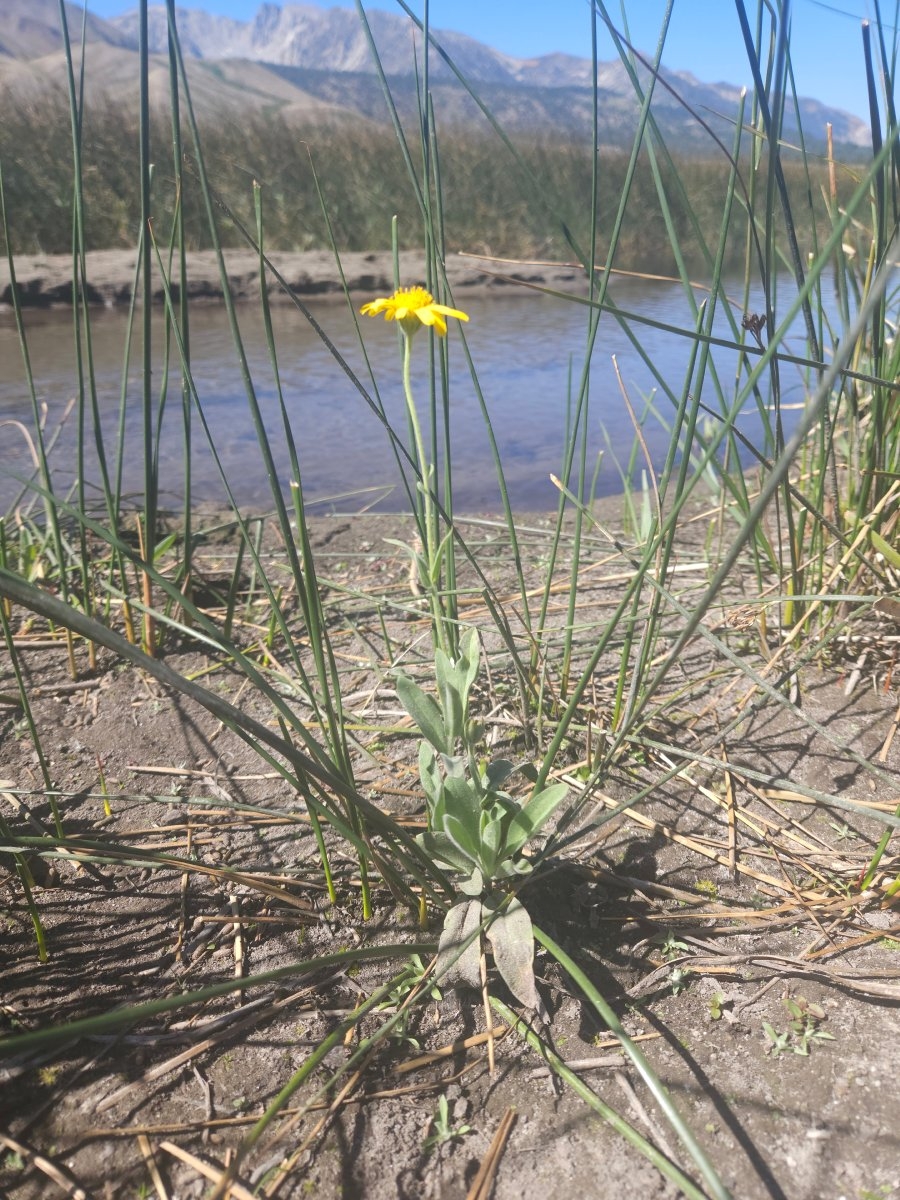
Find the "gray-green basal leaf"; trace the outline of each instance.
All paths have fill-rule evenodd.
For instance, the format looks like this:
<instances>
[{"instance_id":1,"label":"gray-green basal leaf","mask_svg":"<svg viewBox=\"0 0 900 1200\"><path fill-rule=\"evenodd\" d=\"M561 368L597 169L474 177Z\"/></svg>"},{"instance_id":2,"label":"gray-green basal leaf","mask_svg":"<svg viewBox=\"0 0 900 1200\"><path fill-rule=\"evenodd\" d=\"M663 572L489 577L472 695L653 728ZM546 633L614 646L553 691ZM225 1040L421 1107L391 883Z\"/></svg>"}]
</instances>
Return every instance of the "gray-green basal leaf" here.
<instances>
[{"instance_id":1,"label":"gray-green basal leaf","mask_svg":"<svg viewBox=\"0 0 900 1200\"><path fill-rule=\"evenodd\" d=\"M473 899L464 901L452 907L447 914L440 938L436 968L436 979L443 984L450 986L466 986L476 988L480 987L480 958L481 954L479 929L482 919L482 904L480 900Z\"/></svg>"},{"instance_id":2,"label":"gray-green basal leaf","mask_svg":"<svg viewBox=\"0 0 900 1200\"><path fill-rule=\"evenodd\" d=\"M398 673L396 682L397 692L403 706L413 719L422 733L437 750L444 753L449 753L453 747L448 745L444 722L441 710L435 699L426 693L405 675Z\"/></svg>"},{"instance_id":3,"label":"gray-green basal leaf","mask_svg":"<svg viewBox=\"0 0 900 1200\"><path fill-rule=\"evenodd\" d=\"M539 1005L533 970L534 942L531 918L521 902L514 898L508 905L497 914L487 928L487 935L492 947L496 968L514 996L525 1007L535 1009Z\"/></svg>"}]
</instances>

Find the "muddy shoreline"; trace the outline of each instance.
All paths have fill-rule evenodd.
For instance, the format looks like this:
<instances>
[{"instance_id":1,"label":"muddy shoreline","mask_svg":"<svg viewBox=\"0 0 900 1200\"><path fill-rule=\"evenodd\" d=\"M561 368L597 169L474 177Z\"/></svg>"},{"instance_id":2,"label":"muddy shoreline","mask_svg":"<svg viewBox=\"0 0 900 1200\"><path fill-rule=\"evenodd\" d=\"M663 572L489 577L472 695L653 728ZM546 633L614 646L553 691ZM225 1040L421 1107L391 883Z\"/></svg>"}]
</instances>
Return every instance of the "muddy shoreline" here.
<instances>
[{"instance_id":1,"label":"muddy shoreline","mask_svg":"<svg viewBox=\"0 0 900 1200\"><path fill-rule=\"evenodd\" d=\"M586 291L584 272L578 265L524 264L457 256L447 258L447 275L452 290L457 296L498 292L523 282L573 293ZM72 258L66 254L17 256L14 264L16 292L21 306L44 308L72 305ZM302 300L341 299L345 291L332 253L322 250L297 253L273 253L269 260L292 293ZM86 294L88 303L109 308L130 304L137 272L137 250L99 250L86 254ZM393 291L393 269L391 252L350 252L340 257L348 291L355 296L384 294ZM214 251L202 251L189 254L187 296L193 302L222 302L224 291ZM236 301L258 301L260 292L258 256L251 250L229 250L224 253L230 293ZM421 284L425 278L425 260L422 254L406 253L400 258L404 284ZM14 297L8 261L0 261L0 309L11 309ZM290 296L274 274L269 275L267 291L271 302L290 302ZM155 264L153 270L153 304L164 304L165 288ZM171 285L174 299L180 295L176 284Z\"/></svg>"},{"instance_id":2,"label":"muddy shoreline","mask_svg":"<svg viewBox=\"0 0 900 1200\"><path fill-rule=\"evenodd\" d=\"M238 1151L240 1195L262 1195L262 1180L281 1178L277 1200L462 1200L502 1135L492 1200L621 1196L670 1200L675 1189L573 1091L558 1089L517 1033L496 1038L496 1068L489 1066L487 1022L478 991L445 989L411 1010L403 1038L384 1039L353 1080L351 1058L388 1014L369 1013L354 1042L337 1043L256 1145L248 1135L325 1039L423 943L437 940L441 913L432 910L429 930L375 878L375 916L364 917L355 861L327 830L339 893L330 901L303 797L207 705L100 647L93 668L85 645L76 645L77 682L68 669L65 639L13 608L15 645L70 847L103 847L84 862L46 852L29 857L50 958L40 964L26 898L8 855L0 870L4 966L0 1040L191 992L244 979L246 989L173 1011L144 1012L134 1024L0 1057L0 1197L47 1200L49 1169L75 1194L117 1200L152 1194L199 1200ZM729 790L715 791L697 764L684 777L660 780L672 761L652 750L615 759L604 781L597 818L655 783L638 808L598 824L590 845L566 854L528 882L527 907L618 1013L737 1200L899 1200L896 1100L900 925L885 893L898 869L889 851L872 890L855 887L884 828L864 811L833 813L776 781L893 807L898 790L858 771L859 757L898 777L898 745L889 746L897 692L861 679L848 695L846 662L824 670L803 667L801 698L812 725L781 704L759 704L728 736ZM412 831L423 823L415 735L403 727L391 664L400 660L427 684L427 615L409 608L408 517L317 517L309 527L353 748L353 777L370 801ZM541 950L536 965L549 1020L546 1039L605 1105L650 1128L653 1096L570 977ZM741 701L721 671L719 652L699 637L681 654L678 705L653 724L669 745L722 745L721 729ZM511 666L467 562L457 578L465 624L482 629L492 660L475 691L478 718L495 731L491 754L524 760ZM0 810L19 837L53 839L53 813L16 705L0 705ZM236 665L186 629L170 631L160 652L169 668L260 722L274 721L272 701ZM587 538L579 587L577 655L589 653L620 599L626 564L609 558L607 539ZM237 571L235 526L198 531L192 561L195 600L219 623ZM503 526L459 521L494 591L512 617L519 597L512 547ZM234 632L245 655L263 644L269 610L252 604L250 576L242 578ZM527 589L540 587L551 517L519 522ZM291 574L278 530L268 522L259 549L277 595L289 596ZM569 561L559 560L545 636L555 659L566 621ZM602 733L617 680L618 650L611 649L597 667L592 701ZM720 596L724 612L745 616L756 567L743 559ZM375 957L339 972L309 965L353 947L381 949L394 945L397 965ZM271 658L291 704L307 707L285 642L274 641ZM707 552L706 523L685 521L679 530L678 561L690 564ZM758 670L763 649L723 617L719 633ZM284 606L290 634L311 668L301 611ZM589 751L582 733L559 764L570 780ZM0 696L16 694L10 654L0 655ZM434 1144L441 1096L453 1135ZM683 603L696 594L690 573L674 575ZM730 792L737 820L730 860L726 809ZM347 1103L320 1097L336 1074ZM621 537L621 515L610 509L604 523ZM672 611L663 636L678 636L681 617Z\"/></svg>"}]
</instances>

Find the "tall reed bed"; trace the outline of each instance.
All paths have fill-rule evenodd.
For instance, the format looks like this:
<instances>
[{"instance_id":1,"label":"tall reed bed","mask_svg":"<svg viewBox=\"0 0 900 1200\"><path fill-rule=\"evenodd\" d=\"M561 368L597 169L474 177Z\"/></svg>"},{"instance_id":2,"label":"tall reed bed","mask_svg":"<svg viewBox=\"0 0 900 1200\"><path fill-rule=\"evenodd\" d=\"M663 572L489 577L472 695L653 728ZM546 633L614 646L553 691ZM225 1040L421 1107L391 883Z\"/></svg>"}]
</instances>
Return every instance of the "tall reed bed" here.
<instances>
[{"instance_id":1,"label":"tall reed bed","mask_svg":"<svg viewBox=\"0 0 900 1200\"><path fill-rule=\"evenodd\" d=\"M217 201L250 224L254 217L248 179L260 180L266 199L266 241L271 252L329 248L329 227L342 252L384 247L392 216L398 215L401 247L414 250L422 245L421 217L412 194L387 185L405 169L393 130L369 120L363 127L349 121L311 126L278 115L250 112L236 122L198 114L204 160L211 174ZM441 113L442 205L449 247L518 257L561 258L568 252L558 226L548 221L547 204L551 202L581 245L589 244L592 158L587 140L568 136L510 134L520 166L498 151L498 137L482 124L444 126ZM65 98L49 96L9 113L0 129L0 155L6 166L6 189L13 249L19 254L67 254L70 238L59 217L72 189ZM139 196L132 185L138 165L139 113L99 98L85 106L82 135L86 249L131 248L140 219ZM673 151L674 167L661 167L682 252L690 268L704 269L704 255L693 229L697 225L708 240L717 231L730 168L706 144L692 153ZM653 171L646 155L639 156L615 253L619 268L671 275L675 268L666 221L658 206ZM829 233L828 166L819 152L804 163L789 149L783 166L792 203L802 206L812 187L812 225L803 227L804 251ZM169 230L176 200L169 119L154 109L150 115L149 145L155 166L154 211L160 233ZM604 256L629 163L628 148L603 144L597 203L597 250ZM178 203L188 249L208 249L213 245L197 188L189 186ZM744 267L742 212L735 212L723 266L731 273ZM835 173L836 202L841 205L851 198L860 161ZM224 220L218 235L226 248L245 245L235 226ZM744 170L752 173L749 138L742 147ZM195 170L189 145L183 168L190 180ZM410 131L416 126L408 116L399 118ZM329 210L325 221L317 186Z\"/></svg>"},{"instance_id":2,"label":"tall reed bed","mask_svg":"<svg viewBox=\"0 0 900 1200\"><path fill-rule=\"evenodd\" d=\"M264 897L280 892L263 863L213 867L72 830L22 661L23 629L35 626L66 642L73 681L99 651L213 715L285 786L317 845L316 887L360 912L362 945L305 957L286 967L11 1036L0 1043L4 1056L30 1053L237 993L241 996L326 967L400 963L279 1085L215 1186L224 1196L299 1091L305 1107L371 1059L440 985L459 984L481 999L492 1057L495 1013L688 1196L728 1196L726 1184L584 965L545 928L539 882L565 862L579 864L608 821L642 809L662 789L703 775L709 796L739 775L834 812L878 819L885 834L855 885L894 890L877 866L900 816L729 761L723 749L762 705L786 712L878 784L886 769L844 746L802 706L802 667L835 647L859 615L896 588L899 419L894 277L898 169L891 51L868 39L873 156L862 168L816 163L781 146L781 125L792 98L787 6L737 7L756 88L736 110L730 143L712 138L708 163L686 163L670 153L655 120L657 60L642 62L600 0L586 35L606 27L632 79L640 118L631 153L613 161L576 147L526 149L508 136L472 88L495 148L442 135L429 90L430 30L417 17L420 84L415 138L410 136L380 75L396 138L385 177L405 182L379 206L371 204L374 156L357 155L345 130L331 156L304 156L270 125L258 153L303 167L319 206L300 218L288 166L280 189L253 185L242 198L219 169L226 152L197 121L170 1L170 158L149 109L145 4L136 144L127 178L87 178L82 76L91 59L70 53L67 201L71 215L79 461L75 491L60 493L34 399L35 475L0 530L0 615L19 730L32 742L54 826L28 825L33 789L11 780L0 836L35 927L35 955L49 957L35 858L110 866L135 861L174 880L201 871ZM370 309L398 320L408 422L395 429L384 415L382 378L356 377L361 413L391 443L410 508L408 594L334 585L317 550L297 450L298 431L279 382L280 350L260 290L282 427L267 430L242 345L241 316L224 286L226 310L256 441L253 465L272 485L265 522L230 506L237 552L217 606L204 601L196 555L202 533L191 503L191 448L205 444L229 496L232 481L191 371L191 313L182 298L193 245L212 246L226 281L225 246L254 246L262 280L278 277L266 255L273 244L307 245L307 226L339 252L386 235L390 210L404 214L393 226L398 290ZM507 496L489 409L443 267L452 240L507 251L550 247L585 268L583 305L585 357L573 366L554 522L538 544L507 505L501 516L507 571L500 585L453 503L454 381L466 373L475 386L502 496ZM561 1062L530 1015L545 1003L533 976L535 941L616 1037L680 1140L689 1169L662 1153ZM118 437L103 439L92 362L91 309L80 299L93 216L106 188L113 199L101 236L118 236L140 213L134 323L142 365L139 395L123 392ZM657 383L653 398L621 394L635 424L635 449L625 470L630 529L602 527L592 503L596 464L587 458L588 431L600 414L588 367L612 327L641 353ZM641 321L615 304L614 270L642 261L634 245L636 226L683 288L693 320L666 331L692 347L684 378L663 378L642 346ZM382 740L403 734L425 808L416 836L362 777ZM173 406L183 426L184 505L170 534L158 488L160 420ZM411 719L361 717L342 646L349 629L369 648L368 688L389 690ZM7 253L60 234L37 214L29 227L4 160L1 193ZM700 586L685 592L677 583L698 498L708 510ZM238 683L225 694L176 664L177 641L186 639ZM365 923L397 906L417 921L421 934L374 942ZM125 504L121 446L136 437L144 449L138 513ZM601 616L583 614L596 565L617 564L619 585ZM166 371L154 370L151 274L164 280ZM643 427L654 419L669 429L669 451L659 473L645 460ZM801 371L805 409L788 436L783 417L785 375ZM328 1053L363 1029L359 1043L322 1088L309 1081ZM421 234L427 277L401 277L406 230ZM232 803L234 813L297 825L279 806ZM798 313L807 332L805 354L787 354L783 339ZM425 393L412 393L407 362L414 353L430 366ZM27 318L15 304L26 389L31 385ZM111 811L135 801L129 792L110 794L101 770L95 789ZM724 375L713 350L724 343L740 357L737 373ZM698 675L684 671L685 651L699 640L707 652ZM712 707L724 714L714 730L682 738ZM485 208L460 183L476 159ZM739 418L755 410L763 438L749 445ZM744 296L726 290L725 270L744 265ZM825 321L824 290L838 293L840 328ZM624 771L627 795L617 803L607 796L608 780ZM283 445L292 466L284 489L274 462ZM282 549L276 563L262 545L264 523ZM516 737L487 736L499 712ZM88 444L100 463L97 479L85 475ZM297 318L326 333L296 296ZM759 286L765 303L751 312L748 297ZM732 334L713 333L721 311ZM398 614L416 619L404 639ZM351 369L334 346L335 371Z\"/></svg>"}]
</instances>

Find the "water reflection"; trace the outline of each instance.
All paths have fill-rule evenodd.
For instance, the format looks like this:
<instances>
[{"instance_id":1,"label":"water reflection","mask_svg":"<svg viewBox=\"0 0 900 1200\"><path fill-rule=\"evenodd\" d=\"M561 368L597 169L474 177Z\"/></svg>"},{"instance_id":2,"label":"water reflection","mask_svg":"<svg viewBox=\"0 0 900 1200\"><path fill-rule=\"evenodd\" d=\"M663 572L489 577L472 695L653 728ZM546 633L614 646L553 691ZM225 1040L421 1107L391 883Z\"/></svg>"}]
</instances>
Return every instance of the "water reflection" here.
<instances>
[{"instance_id":1,"label":"water reflection","mask_svg":"<svg viewBox=\"0 0 900 1200\"><path fill-rule=\"evenodd\" d=\"M587 356L589 309L531 292L507 299L455 297L472 318L465 330L479 385L500 451L513 506L523 511L553 508L559 496L549 477L560 473L566 432ZM369 504L388 510L409 507L387 433L366 400L319 337L293 308L279 306L273 313L280 379L308 498L346 511ZM692 342L657 328L635 327L646 361L611 315L603 315L591 356L587 443L589 472L603 450L597 493L616 493L622 486L612 455L627 461L635 435L612 359L634 408L640 413L651 393L665 418L673 411L660 382L676 397L684 389ZM268 507L270 493L236 353L222 308L210 305L191 312L190 353L200 406L237 504ZM72 315L66 311L26 312L26 332L39 406L46 406L46 436L59 435L52 461L59 490L75 479L79 433L76 407L60 430L59 423L77 389ZM458 336L450 337L453 476L457 509L467 511L497 510L500 495L479 401ZM316 319L397 431L406 431L395 330L383 321L360 318L373 383L347 307L331 303L314 307ZM17 489L11 475L29 470L28 446L17 421L33 432L32 408L12 315L0 313L0 508L5 508ZM175 504L183 494L184 423L177 355L172 346L165 403L160 406L165 372L162 318L155 314L152 384L160 431L158 472L167 503ZM91 313L92 351L104 447L113 476L118 468L117 441L127 320L121 311ZM263 420L273 442L280 486L285 487L291 474L274 379L259 312L250 306L239 311L242 338ZM126 428L121 465L123 491L134 495L144 487L139 328L134 333L124 401ZM616 304L659 321L689 328L694 324L688 301L678 285L629 282L614 285ZM191 420L192 489L195 502L222 503L227 495L196 411ZM423 333L415 347L415 389L422 405L426 403L428 342ZM727 394L732 392L737 360L734 352L716 349L714 358ZM652 419L644 428L648 447L658 466L668 443L664 429ZM93 431L83 431L88 480L99 480ZM802 401L803 386L799 371L785 370L786 400ZM703 384L703 400L719 408L710 376ZM720 315L716 330L728 337L728 322ZM792 351L803 354L799 325ZM745 427L753 436L756 417L749 413Z\"/></svg>"}]
</instances>

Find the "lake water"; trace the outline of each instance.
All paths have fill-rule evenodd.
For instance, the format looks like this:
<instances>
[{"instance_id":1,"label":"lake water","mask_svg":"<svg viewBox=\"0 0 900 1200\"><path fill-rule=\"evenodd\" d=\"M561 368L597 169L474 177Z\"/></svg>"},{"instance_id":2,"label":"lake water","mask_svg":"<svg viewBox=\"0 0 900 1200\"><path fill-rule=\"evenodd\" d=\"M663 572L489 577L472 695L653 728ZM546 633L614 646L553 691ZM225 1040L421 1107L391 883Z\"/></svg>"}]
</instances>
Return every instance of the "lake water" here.
<instances>
[{"instance_id":1,"label":"lake water","mask_svg":"<svg viewBox=\"0 0 900 1200\"><path fill-rule=\"evenodd\" d=\"M464 329L501 454L513 506L522 511L554 508L559 496L549 477L560 472L569 409L578 387L586 355L588 308L525 291L514 297L457 297L472 319ZM341 512L370 506L388 511L409 507L386 431L314 331L291 305L273 310L281 382L301 460L306 499ZM270 495L223 307L198 305L191 314L191 360L197 392L238 504L268 508ZM668 418L673 407L613 316L604 313L591 357L588 432L589 472L603 450L597 494L617 493L623 487L609 448L625 463L635 434L614 368L614 357L632 405L639 413L655 387L659 410ZM451 334L451 414L454 491L458 511L497 511L500 495L475 389L455 329ZM46 437L52 436L77 389L72 313L25 311L26 333L39 404L46 405ZM29 456L19 422L30 430L34 421L12 314L0 314L0 512L18 492L13 475L29 471ZM98 311L91 314L93 358L104 443L113 462L119 413L127 319L122 311ZM280 484L287 487L289 472L271 367L258 311L249 305L239 310L241 332L265 421L277 451ZM397 431L406 431L396 330L381 319L361 318L366 348L387 415ZM611 294L619 306L661 322L692 328L691 310L679 285L615 282ZM183 492L181 395L175 354L159 443L160 474L165 506L175 506ZM126 494L139 494L142 482L140 340L137 330L128 380L123 473ZM681 391L691 351L691 340L649 327L633 326L646 352L676 395ZM312 308L317 319L370 392L361 349L345 305L329 302ZM221 503L226 495L198 422L193 429L193 491L195 501ZM64 489L74 478L77 425L74 409L59 434L52 460L57 486ZM415 392L425 412L428 339L423 332L414 343ZM717 349L714 357L728 393L733 388L737 359L733 350ZM804 384L796 367L784 367L785 401L802 405ZM665 452L666 433L652 418L645 426L646 440L657 465ZM158 394L163 369L161 318L156 318L154 386ZM799 322L789 352L804 354ZM755 414L748 413L744 427L751 436L758 431ZM708 376L703 401L718 407ZM716 332L730 336L723 316Z\"/></svg>"}]
</instances>

